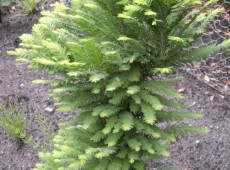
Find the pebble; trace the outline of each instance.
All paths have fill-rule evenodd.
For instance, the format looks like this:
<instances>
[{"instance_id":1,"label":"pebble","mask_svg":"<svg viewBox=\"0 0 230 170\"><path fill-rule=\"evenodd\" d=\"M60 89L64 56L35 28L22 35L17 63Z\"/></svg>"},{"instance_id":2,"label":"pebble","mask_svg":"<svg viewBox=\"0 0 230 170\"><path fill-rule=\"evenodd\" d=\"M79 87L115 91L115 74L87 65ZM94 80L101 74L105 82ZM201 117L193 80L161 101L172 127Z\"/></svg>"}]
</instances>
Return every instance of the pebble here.
<instances>
[{"instance_id":1,"label":"pebble","mask_svg":"<svg viewBox=\"0 0 230 170\"><path fill-rule=\"evenodd\" d=\"M50 107L46 107L48 108L45 108L45 111L49 113L53 113L54 112L54 108Z\"/></svg>"},{"instance_id":2,"label":"pebble","mask_svg":"<svg viewBox=\"0 0 230 170\"><path fill-rule=\"evenodd\" d=\"M196 140L196 144L199 144L200 142L200 140Z\"/></svg>"}]
</instances>

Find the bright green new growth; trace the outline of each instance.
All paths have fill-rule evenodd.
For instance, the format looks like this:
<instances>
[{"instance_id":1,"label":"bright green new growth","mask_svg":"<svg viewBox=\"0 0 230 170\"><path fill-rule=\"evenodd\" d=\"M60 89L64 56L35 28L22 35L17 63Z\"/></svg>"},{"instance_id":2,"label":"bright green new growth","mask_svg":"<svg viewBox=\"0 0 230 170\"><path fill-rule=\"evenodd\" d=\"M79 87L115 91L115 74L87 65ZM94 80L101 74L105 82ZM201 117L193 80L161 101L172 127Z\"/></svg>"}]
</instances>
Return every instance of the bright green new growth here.
<instances>
[{"instance_id":1,"label":"bright green new growth","mask_svg":"<svg viewBox=\"0 0 230 170\"><path fill-rule=\"evenodd\" d=\"M18 3L20 7L21 8L23 13L26 15L27 15L35 11L36 9L37 3L40 1L34 0L18 0Z\"/></svg>"},{"instance_id":2,"label":"bright green new growth","mask_svg":"<svg viewBox=\"0 0 230 170\"><path fill-rule=\"evenodd\" d=\"M26 137L27 123L26 114L24 108L22 108L19 106L17 106L13 103L9 101L7 104L7 106L2 106L4 105L0 104L0 125L9 136L15 141L19 143L23 143Z\"/></svg>"},{"instance_id":3,"label":"bright green new growth","mask_svg":"<svg viewBox=\"0 0 230 170\"><path fill-rule=\"evenodd\" d=\"M50 13L43 13L44 17L40 18L40 23L34 26L32 35L22 35L21 47L10 54L18 56L18 60L30 63L30 68L46 70L52 74L61 74L63 78L55 80L37 80L36 83L42 83L51 84L54 88L53 98L57 100L60 111L69 111L77 108L81 109L81 115L68 122L61 124L59 133L54 139L54 151L50 153L39 153L43 163L37 164L36 169L45 170L74 170L78 169L93 170L129 170L133 169L140 170L145 169L146 161L151 160L157 160L163 156L170 156L168 147L171 142L175 142L178 137L189 134L198 133L207 133L207 130L196 127L184 125L181 121L185 119L197 119L203 117L198 114L177 111L185 106L175 103L172 99L183 99L183 95L170 88L167 84L180 80L181 77L163 80L157 80L153 75L171 72L171 67L180 65L204 58L211 54L230 47L230 40L217 44L208 45L197 49L187 50L205 30L207 25L221 9L217 9L208 14L206 8L215 1L207 1L199 11L194 6L202 4L200 0L82 0L72 0L70 9L61 4L57 4L54 11Z\"/></svg>"}]
</instances>

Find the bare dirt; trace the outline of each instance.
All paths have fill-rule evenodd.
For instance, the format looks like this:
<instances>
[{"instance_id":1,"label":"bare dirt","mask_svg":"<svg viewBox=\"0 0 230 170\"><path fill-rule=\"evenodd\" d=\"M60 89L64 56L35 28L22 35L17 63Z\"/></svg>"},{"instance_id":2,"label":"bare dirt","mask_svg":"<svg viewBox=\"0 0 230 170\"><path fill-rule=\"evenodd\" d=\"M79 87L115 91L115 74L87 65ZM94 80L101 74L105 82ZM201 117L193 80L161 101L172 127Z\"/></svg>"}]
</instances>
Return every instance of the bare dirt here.
<instances>
[{"instance_id":1,"label":"bare dirt","mask_svg":"<svg viewBox=\"0 0 230 170\"><path fill-rule=\"evenodd\" d=\"M161 167L175 167L176 169L189 170L230 170L230 97L222 95L208 86L200 82L195 78L185 73L180 72L183 76L184 74L185 80L177 84L175 88L178 89L185 89L185 95L186 97L185 102L188 106L192 106L189 111L197 113L201 113L205 116L202 119L186 123L199 126L205 128L209 128L211 132L207 135L194 135L190 137L184 138L172 145L171 150L171 154L170 158L166 158L161 161L157 163L152 163L148 166L152 170Z\"/></svg>"},{"instance_id":2,"label":"bare dirt","mask_svg":"<svg viewBox=\"0 0 230 170\"><path fill-rule=\"evenodd\" d=\"M204 114L204 118L197 121L186 122L190 124L208 128L212 131L207 135L197 135L190 137L181 139L171 147L172 152L171 157L156 163L149 163L149 169L153 170L160 167L169 166L185 170L230 170L230 97L219 93L201 82L180 70L179 74L185 75L185 80L175 86L176 89L183 89L186 97L185 102L188 105L193 105L189 110L195 112ZM43 135L39 129L34 110L37 109L45 116L52 126L53 132L58 130L57 124L73 117L75 113L69 114L55 112L54 102L49 96L52 91L51 87L31 84L31 80L52 77L43 72L29 71L25 64L16 62L14 57L9 57L7 51L16 48L19 42L18 38L21 34L30 32L33 24L36 23L40 15L35 14L25 17L21 17L16 20L11 17L15 15L9 12L7 16L3 16L4 23L0 26L0 102L5 103L8 98L23 99L27 101L28 109L27 117L28 119L28 133L34 136L42 141ZM39 160L36 152L29 147L25 145L20 148L0 127L0 170L30 170ZM54 111L50 112L44 111L48 108L52 108Z\"/></svg>"}]
</instances>

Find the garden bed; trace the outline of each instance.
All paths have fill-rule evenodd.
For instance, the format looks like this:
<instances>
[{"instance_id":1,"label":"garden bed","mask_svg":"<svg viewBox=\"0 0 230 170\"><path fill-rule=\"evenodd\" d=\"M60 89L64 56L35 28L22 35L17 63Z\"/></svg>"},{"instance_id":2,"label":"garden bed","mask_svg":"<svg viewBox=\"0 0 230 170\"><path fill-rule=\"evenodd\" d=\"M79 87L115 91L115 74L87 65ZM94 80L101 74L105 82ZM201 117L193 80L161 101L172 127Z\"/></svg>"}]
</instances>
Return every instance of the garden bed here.
<instances>
[{"instance_id":1,"label":"garden bed","mask_svg":"<svg viewBox=\"0 0 230 170\"><path fill-rule=\"evenodd\" d=\"M157 163L151 163L148 168L154 170L156 167L167 166L189 170L217 170L230 170L230 164L229 158L230 154L230 99L228 95L221 94L204 84L185 72L179 71L184 75L185 80L175 86L176 89L185 93L186 99L183 101L188 105L194 105L189 109L194 112L198 112L204 114L204 118L196 121L186 123L193 125L210 128L211 132L207 135L195 136L184 138L172 146L172 153L170 158L164 159ZM28 134L32 135L38 140L42 141L43 135L39 128L34 110L38 109L46 118L52 126L53 133L58 130L57 124L73 117L74 113L65 114L56 112L54 102L48 95L53 91L50 87L39 85L35 85L31 83L32 80L45 78L50 76L43 72L29 71L24 64L16 62L14 58L7 55L7 51L13 49L18 46L19 41L18 37L24 33L30 32L33 24L36 23L40 15L36 14L25 17L21 17L16 20L11 20L15 13L9 13L4 18L4 23L0 27L0 99L1 103L5 103L7 99L23 99L27 101L28 109L27 118L28 116ZM38 160L37 153L25 145L19 148L17 144L0 128L0 170L30 170Z\"/></svg>"}]
</instances>

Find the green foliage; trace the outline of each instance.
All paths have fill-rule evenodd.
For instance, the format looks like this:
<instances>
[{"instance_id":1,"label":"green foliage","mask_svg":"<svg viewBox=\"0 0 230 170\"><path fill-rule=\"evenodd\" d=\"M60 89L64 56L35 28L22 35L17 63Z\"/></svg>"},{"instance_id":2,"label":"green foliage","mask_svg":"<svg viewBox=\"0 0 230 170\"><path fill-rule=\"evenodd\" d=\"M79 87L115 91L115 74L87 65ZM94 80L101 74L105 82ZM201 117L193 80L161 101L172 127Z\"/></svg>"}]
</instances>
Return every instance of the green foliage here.
<instances>
[{"instance_id":1,"label":"green foliage","mask_svg":"<svg viewBox=\"0 0 230 170\"><path fill-rule=\"evenodd\" d=\"M37 118L36 120L39 125L40 128L38 129L43 136L43 138L39 139L31 134L29 135L27 132L27 124L26 107L24 102L19 104L15 104L14 102L10 101L8 101L6 106L0 104L0 127L16 142L20 145L25 144L32 148L33 150L38 151L48 151L52 150L53 146L52 140L54 136L51 129L51 125L48 122L42 115L41 113L37 112Z\"/></svg>"},{"instance_id":2,"label":"green foliage","mask_svg":"<svg viewBox=\"0 0 230 170\"><path fill-rule=\"evenodd\" d=\"M0 0L0 11L2 7L9 6L11 4L13 0Z\"/></svg>"},{"instance_id":3,"label":"green foliage","mask_svg":"<svg viewBox=\"0 0 230 170\"><path fill-rule=\"evenodd\" d=\"M52 131L51 123L39 112L37 112L36 114L37 120L36 118L38 125L39 123L40 127L39 129L44 136L43 143L44 146L46 150L50 150L52 147L52 140L54 136L53 132ZM44 143L45 142L47 143Z\"/></svg>"},{"instance_id":4,"label":"green foliage","mask_svg":"<svg viewBox=\"0 0 230 170\"><path fill-rule=\"evenodd\" d=\"M192 1L188 0L71 0L71 9L61 4L57 4L53 12L43 12L43 16L38 24L33 27L32 35L26 34L21 37L22 41L20 48L9 54L17 55L17 59L28 63L31 69L45 70L52 74L60 74L62 78L53 80L37 80L36 83L43 83L52 85L54 89L52 96L56 101L60 111L69 111L77 108L81 109L81 114L72 120L61 124L59 133L54 138L54 150L50 153L40 153L39 155L43 162L37 165L35 169L64 170L82 169L89 170L126 170L133 169L140 170L145 168L146 160L158 160L163 156L171 155L167 146L181 136L197 133L207 133L206 129L184 125L182 121L186 119L198 119L203 115L178 111L186 107L176 103L172 99L184 99L183 95L169 87L168 83L179 81L181 77L162 80L157 79L155 75L171 72L171 67L179 66L192 61L204 58L220 50L229 48L230 41L227 40L219 44L206 45L198 49L189 49L204 32L206 27L214 17L217 12L210 12L205 9L216 1L207 1L199 11L193 8L203 2L199 0ZM173 127L171 122L176 122Z\"/></svg>"},{"instance_id":5,"label":"green foliage","mask_svg":"<svg viewBox=\"0 0 230 170\"><path fill-rule=\"evenodd\" d=\"M31 134L26 136L26 137L23 141L24 143L33 149L33 150L37 152L40 151L45 151L43 152L51 151L53 148L53 144L52 140L54 136L54 134L52 131L50 122L48 122L48 121L41 113L36 111L36 118L34 123L38 123L39 127L40 136L41 134L42 136L43 137L34 135Z\"/></svg>"},{"instance_id":6,"label":"green foliage","mask_svg":"<svg viewBox=\"0 0 230 170\"><path fill-rule=\"evenodd\" d=\"M23 13L26 15L27 15L34 12L36 9L36 8L38 1L36 0L18 0L19 7L21 8Z\"/></svg>"},{"instance_id":7,"label":"green foliage","mask_svg":"<svg viewBox=\"0 0 230 170\"><path fill-rule=\"evenodd\" d=\"M7 106L0 104L0 125L9 136L15 141L22 144L26 137L27 124L27 120L26 115L24 108L21 107L14 104L13 102L9 101L8 100Z\"/></svg>"}]
</instances>

